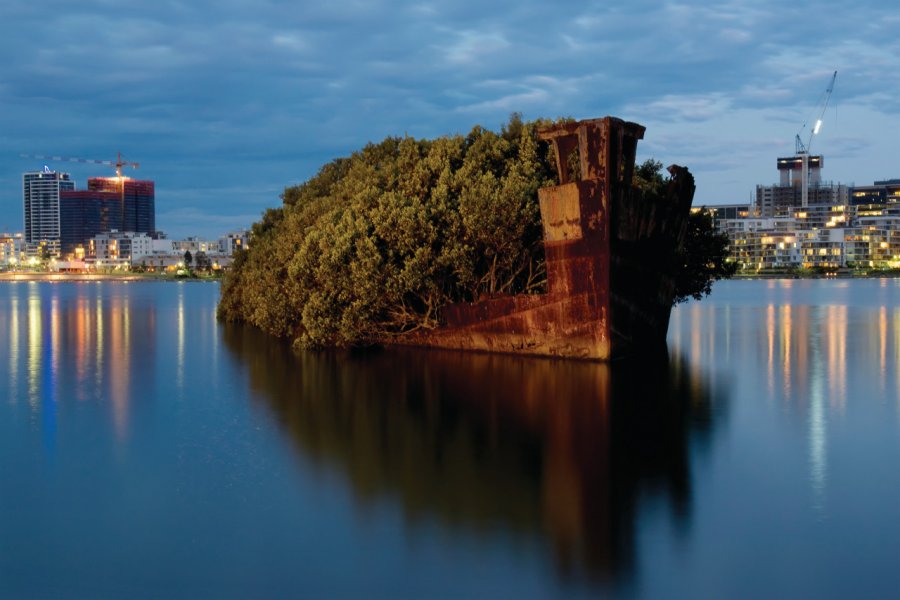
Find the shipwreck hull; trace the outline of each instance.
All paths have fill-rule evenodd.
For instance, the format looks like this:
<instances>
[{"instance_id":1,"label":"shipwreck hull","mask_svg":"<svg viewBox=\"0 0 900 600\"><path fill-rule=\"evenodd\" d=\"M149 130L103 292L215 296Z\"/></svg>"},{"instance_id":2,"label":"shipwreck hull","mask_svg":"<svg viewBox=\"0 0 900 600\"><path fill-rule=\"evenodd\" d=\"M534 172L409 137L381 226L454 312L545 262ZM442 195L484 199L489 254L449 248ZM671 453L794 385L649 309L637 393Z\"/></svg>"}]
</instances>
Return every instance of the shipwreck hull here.
<instances>
[{"instance_id":1,"label":"shipwreck hull","mask_svg":"<svg viewBox=\"0 0 900 600\"><path fill-rule=\"evenodd\" d=\"M473 303L452 304L444 308L445 326L404 339L407 344L453 349L604 360L642 350L664 347L674 292L675 258L683 240L694 189L693 177L684 168L670 167L672 179L663 198L646 196L631 186L637 141L643 137L643 126L608 117L563 125L539 132L541 137L554 145L561 184L539 190L548 283L547 293L497 297Z\"/></svg>"}]
</instances>

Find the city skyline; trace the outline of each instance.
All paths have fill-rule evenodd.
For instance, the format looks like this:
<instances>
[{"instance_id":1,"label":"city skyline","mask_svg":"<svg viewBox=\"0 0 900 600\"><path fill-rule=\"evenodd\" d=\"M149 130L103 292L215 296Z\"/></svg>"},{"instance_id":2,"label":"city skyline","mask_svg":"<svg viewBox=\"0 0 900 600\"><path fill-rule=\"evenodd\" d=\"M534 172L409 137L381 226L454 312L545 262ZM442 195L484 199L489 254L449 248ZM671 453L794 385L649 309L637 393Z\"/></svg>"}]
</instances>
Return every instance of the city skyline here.
<instances>
[{"instance_id":1,"label":"city skyline","mask_svg":"<svg viewBox=\"0 0 900 600\"><path fill-rule=\"evenodd\" d=\"M823 179L861 185L900 176L892 150L892 120L897 111L893 27L900 19L876 4L818 4L815 11L770 2L709 7L693 2L660 6L638 2L612 9L594 5L427 3L333 3L326 7L274 2L259 3L126 5L110 12L107 2L29 4L15 0L0 7L0 46L9 59L3 66L0 160L0 224L17 231L21 226L21 173L42 168L44 161L19 157L24 152L110 160L119 151L142 166L127 175L157 181L158 226L173 236L217 234L251 225L266 207L277 206L282 189L310 178L322 164L390 135L426 137L468 132L475 124L497 130L513 111L528 119L566 115L581 119L609 114L644 124L648 130L637 157L687 165L698 179L695 205L750 201L757 184L774 184L774 159L792 154L795 135L812 114L833 70L838 71L834 95L812 152L827 157ZM75 182L113 174L101 166L57 162L49 167L71 173Z\"/></svg>"},{"instance_id":2,"label":"city skyline","mask_svg":"<svg viewBox=\"0 0 900 600\"><path fill-rule=\"evenodd\" d=\"M173 239L168 232L155 228L155 181L126 177L89 177L86 183L79 186L70 173L62 169L52 170L46 164L42 169L22 173L22 212L24 229L3 225L0 234L21 237L29 247L28 254L34 254L38 247L47 243L62 256L72 253L74 247L81 246L96 233L123 232L149 234L155 239ZM195 231L178 237L189 240L217 239L237 233L247 233L248 227L201 237Z\"/></svg>"}]
</instances>

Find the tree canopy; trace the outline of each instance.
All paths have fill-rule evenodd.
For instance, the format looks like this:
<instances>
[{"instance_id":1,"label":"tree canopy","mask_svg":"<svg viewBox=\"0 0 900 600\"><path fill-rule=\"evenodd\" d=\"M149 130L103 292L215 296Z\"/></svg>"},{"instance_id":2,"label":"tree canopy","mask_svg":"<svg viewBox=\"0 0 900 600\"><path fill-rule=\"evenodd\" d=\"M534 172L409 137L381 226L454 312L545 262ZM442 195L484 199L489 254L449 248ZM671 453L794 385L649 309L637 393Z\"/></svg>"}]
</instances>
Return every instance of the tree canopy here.
<instances>
[{"instance_id":1,"label":"tree canopy","mask_svg":"<svg viewBox=\"0 0 900 600\"><path fill-rule=\"evenodd\" d=\"M498 294L536 293L544 290L545 274L537 189L557 183L554 157L547 144L538 140L536 130L550 121L525 122L515 114L498 134L477 126L467 135L446 136L431 140L391 137L324 165L314 178L284 190L282 207L267 210L252 228L251 250L240 250L224 280L218 314L225 321L245 321L303 347L362 345L439 324L443 305ZM646 163L637 170L646 185L665 185L657 163ZM705 275L699 274L690 295Z\"/></svg>"},{"instance_id":2,"label":"tree canopy","mask_svg":"<svg viewBox=\"0 0 900 600\"><path fill-rule=\"evenodd\" d=\"M675 304L692 299L699 300L710 293L714 282L732 277L736 270L737 264L728 260L728 236L716 230L712 214L703 207L697 210L692 211L688 219L688 227L683 248L678 256L679 268L676 272L675 283L676 294L674 300Z\"/></svg>"},{"instance_id":3,"label":"tree canopy","mask_svg":"<svg viewBox=\"0 0 900 600\"><path fill-rule=\"evenodd\" d=\"M680 303L691 299L700 300L711 292L712 285L715 281L732 277L736 270L737 264L727 261L729 240L726 234L717 231L711 213L704 208L692 210L688 218L687 229L683 246L676 258L674 303ZM664 175L663 163L648 158L644 163L636 166L632 183L646 194L661 195L666 186L667 179Z\"/></svg>"}]
</instances>

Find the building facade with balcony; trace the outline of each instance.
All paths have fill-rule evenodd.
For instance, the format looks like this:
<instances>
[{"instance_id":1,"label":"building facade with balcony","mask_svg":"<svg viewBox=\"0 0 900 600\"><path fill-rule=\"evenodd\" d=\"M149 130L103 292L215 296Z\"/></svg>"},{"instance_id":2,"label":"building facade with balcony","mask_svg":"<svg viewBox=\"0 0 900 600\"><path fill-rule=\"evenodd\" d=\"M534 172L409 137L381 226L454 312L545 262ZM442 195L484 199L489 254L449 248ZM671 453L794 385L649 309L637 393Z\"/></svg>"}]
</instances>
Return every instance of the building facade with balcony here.
<instances>
[{"instance_id":1,"label":"building facade with balcony","mask_svg":"<svg viewBox=\"0 0 900 600\"><path fill-rule=\"evenodd\" d=\"M75 189L75 183L67 173L51 171L46 165L42 171L23 173L23 200L24 238L26 246L26 253L30 256L37 256L41 255L58 256L60 252L60 194Z\"/></svg>"}]
</instances>

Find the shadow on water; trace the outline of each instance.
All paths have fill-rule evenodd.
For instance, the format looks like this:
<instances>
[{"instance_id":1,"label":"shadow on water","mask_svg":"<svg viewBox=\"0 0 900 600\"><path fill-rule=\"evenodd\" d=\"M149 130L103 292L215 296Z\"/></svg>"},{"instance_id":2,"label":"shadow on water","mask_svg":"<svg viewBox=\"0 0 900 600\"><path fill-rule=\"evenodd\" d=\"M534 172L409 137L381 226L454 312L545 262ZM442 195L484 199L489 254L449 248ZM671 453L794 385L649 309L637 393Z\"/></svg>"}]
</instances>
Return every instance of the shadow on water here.
<instances>
[{"instance_id":1,"label":"shadow on water","mask_svg":"<svg viewBox=\"0 0 900 600\"><path fill-rule=\"evenodd\" d=\"M486 534L494 532L540 540L550 552L562 577L600 581L627 581L634 572L636 523L641 504L662 498L678 530L687 531L691 522L691 452L705 445L724 404L682 359L664 356L651 360L602 364L465 353L403 349L356 355L297 353L257 331L231 325L223 332L226 345L248 369L251 387L263 397L305 458L343 473L361 504L379 500L398 501L408 522L430 517L452 529Z\"/></svg>"}]
</instances>

